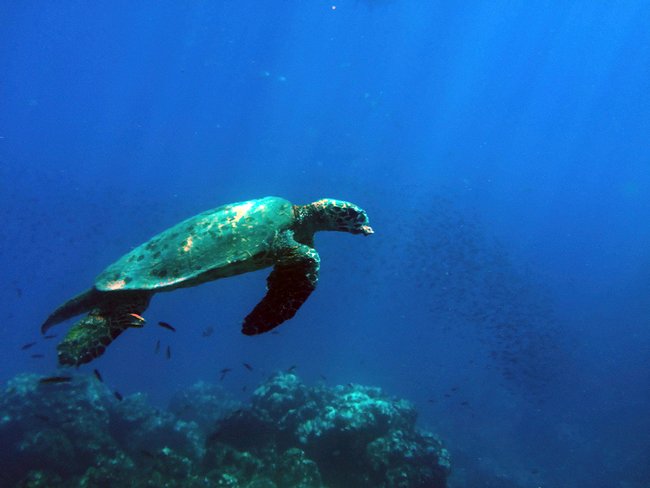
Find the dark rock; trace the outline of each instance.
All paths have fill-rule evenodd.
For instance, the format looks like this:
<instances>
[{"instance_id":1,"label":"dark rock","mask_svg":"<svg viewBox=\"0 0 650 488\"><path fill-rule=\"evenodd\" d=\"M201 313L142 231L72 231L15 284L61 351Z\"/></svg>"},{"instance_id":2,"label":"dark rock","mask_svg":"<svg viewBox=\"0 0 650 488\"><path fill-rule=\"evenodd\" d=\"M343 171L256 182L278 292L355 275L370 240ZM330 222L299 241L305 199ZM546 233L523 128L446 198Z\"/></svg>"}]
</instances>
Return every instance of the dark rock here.
<instances>
[{"instance_id":1,"label":"dark rock","mask_svg":"<svg viewBox=\"0 0 650 488\"><path fill-rule=\"evenodd\" d=\"M29 471L48 471L65 478L74 474L82 473L86 466L93 463L99 453L116 453L119 449L115 441L107 433L109 415L106 408L110 401L110 396L103 385L88 377L74 377L70 383L52 384L41 384L37 375L23 374L12 379L0 398L0 440L3 447L0 451L0 464L5 467L3 473L9 484L17 483Z\"/></svg>"},{"instance_id":2,"label":"dark rock","mask_svg":"<svg viewBox=\"0 0 650 488\"><path fill-rule=\"evenodd\" d=\"M36 470L34 471L30 471L20 482L16 484L16 488L63 488L63 482L60 476L46 471Z\"/></svg>"},{"instance_id":3,"label":"dark rock","mask_svg":"<svg viewBox=\"0 0 650 488\"><path fill-rule=\"evenodd\" d=\"M319 470L315 462L307 458L302 450L296 448L292 448L284 452L285 453L279 459L275 476L276 483L280 487L288 486L298 488L309 488L322 486L321 478Z\"/></svg>"},{"instance_id":4,"label":"dark rock","mask_svg":"<svg viewBox=\"0 0 650 488\"><path fill-rule=\"evenodd\" d=\"M201 431L207 431L213 428L216 422L230 413L240 407L240 403L236 401L220 386L207 383L203 381L199 381L188 388L175 394L172 398L169 403L168 411L173 414L178 419L196 423Z\"/></svg>"},{"instance_id":5,"label":"dark rock","mask_svg":"<svg viewBox=\"0 0 650 488\"><path fill-rule=\"evenodd\" d=\"M193 458L201 458L204 453L203 445L204 439L196 423L177 419L173 414L149 406L145 395L139 393L130 396L119 402L111 409L110 422L110 434L117 440L120 445L125 446L128 452L133 455L155 452L165 448L170 448L177 452Z\"/></svg>"},{"instance_id":6,"label":"dark rock","mask_svg":"<svg viewBox=\"0 0 650 488\"><path fill-rule=\"evenodd\" d=\"M310 388L301 383L294 374L278 374L257 389L254 393L250 408L243 409L219 422L217 430L208 440L206 462L221 462L215 455L215 446L222 450L224 444L280 465L277 452L293 453L301 452L303 467L313 466L320 476L307 477L306 486L320 486L320 477L328 487L344 487L373 488L394 486L411 487L444 487L449 470L449 455L438 440L429 434L419 432L415 427L416 413L412 405L405 401L387 397L377 388L351 385L328 388L323 386ZM281 486L293 486L285 480L275 480Z\"/></svg>"},{"instance_id":7,"label":"dark rock","mask_svg":"<svg viewBox=\"0 0 650 488\"><path fill-rule=\"evenodd\" d=\"M176 396L169 412L150 407L142 394L129 395L120 402L107 387L93 376L74 376L70 382L43 385L37 375L20 375L12 380L0 395L0 486L64 488L129 486L135 488L156 486L194 488L209 486L248 488L412 488L443 488L449 469L448 457L440 442L432 435L418 431L415 426L416 412L410 403L384 395L380 389L351 384L332 388L306 386L293 374L277 374L255 390L249 406L232 410L237 405L219 389L200 383ZM211 433L199 426L211 424L217 418L216 430ZM197 399L190 410L182 405Z\"/></svg>"}]
</instances>

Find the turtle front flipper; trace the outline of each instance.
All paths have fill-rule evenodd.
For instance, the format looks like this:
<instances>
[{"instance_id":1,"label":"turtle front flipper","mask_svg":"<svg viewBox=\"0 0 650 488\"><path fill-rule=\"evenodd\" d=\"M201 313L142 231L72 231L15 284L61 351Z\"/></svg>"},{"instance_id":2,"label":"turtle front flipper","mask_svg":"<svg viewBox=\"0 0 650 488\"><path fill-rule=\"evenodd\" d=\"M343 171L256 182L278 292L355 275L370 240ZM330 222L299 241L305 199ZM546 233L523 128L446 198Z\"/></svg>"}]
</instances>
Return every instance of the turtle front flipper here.
<instances>
[{"instance_id":1,"label":"turtle front flipper","mask_svg":"<svg viewBox=\"0 0 650 488\"><path fill-rule=\"evenodd\" d=\"M290 234L284 243L288 246L282 249L278 256L278 260L272 272L267 279L267 292L264 298L244 320L242 329L242 333L246 335L255 335L269 331L294 316L297 311L316 287L320 262L320 258L316 250L308 246L297 243Z\"/></svg>"},{"instance_id":2,"label":"turtle front flipper","mask_svg":"<svg viewBox=\"0 0 650 488\"><path fill-rule=\"evenodd\" d=\"M58 356L58 362L62 365L78 366L91 361L103 354L107 346L125 330L132 327L142 327L143 323L138 314L145 312L151 297L152 293L130 293L126 295L118 295L114 300L109 300L100 307L90 311L88 315L80 320L70 329L62 342L57 346Z\"/></svg>"}]
</instances>

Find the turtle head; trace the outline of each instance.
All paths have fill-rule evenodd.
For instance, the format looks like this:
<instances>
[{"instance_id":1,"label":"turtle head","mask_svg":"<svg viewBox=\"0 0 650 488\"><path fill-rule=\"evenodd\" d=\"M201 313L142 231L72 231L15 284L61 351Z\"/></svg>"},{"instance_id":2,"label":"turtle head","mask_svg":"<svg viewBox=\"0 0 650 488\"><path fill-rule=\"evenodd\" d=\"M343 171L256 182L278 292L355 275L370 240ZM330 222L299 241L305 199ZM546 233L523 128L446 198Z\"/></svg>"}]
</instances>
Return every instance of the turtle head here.
<instances>
[{"instance_id":1,"label":"turtle head","mask_svg":"<svg viewBox=\"0 0 650 488\"><path fill-rule=\"evenodd\" d=\"M356 205L346 201L325 198L307 205L297 207L297 214L298 220L313 228L314 231L328 230L335 231L342 231L357 234L369 235L375 233L370 226L368 217L365 211Z\"/></svg>"}]
</instances>

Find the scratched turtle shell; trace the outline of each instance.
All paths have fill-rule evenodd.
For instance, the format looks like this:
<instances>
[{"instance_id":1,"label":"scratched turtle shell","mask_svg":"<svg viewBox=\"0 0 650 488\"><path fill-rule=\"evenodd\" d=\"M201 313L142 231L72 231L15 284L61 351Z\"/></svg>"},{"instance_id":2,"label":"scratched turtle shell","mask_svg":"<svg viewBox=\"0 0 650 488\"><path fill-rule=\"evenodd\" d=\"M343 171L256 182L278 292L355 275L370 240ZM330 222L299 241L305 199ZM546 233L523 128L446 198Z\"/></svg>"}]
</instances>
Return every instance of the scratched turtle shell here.
<instances>
[{"instance_id":1,"label":"scratched turtle shell","mask_svg":"<svg viewBox=\"0 0 650 488\"><path fill-rule=\"evenodd\" d=\"M294 222L293 206L289 201L277 197L267 197L262 199L233 203L210 210L188 219L164 231L122 257L103 271L95 280L96 288L103 291L122 290L162 290L188 286L265 267L273 263L269 253L275 234L292 226Z\"/></svg>"}]
</instances>

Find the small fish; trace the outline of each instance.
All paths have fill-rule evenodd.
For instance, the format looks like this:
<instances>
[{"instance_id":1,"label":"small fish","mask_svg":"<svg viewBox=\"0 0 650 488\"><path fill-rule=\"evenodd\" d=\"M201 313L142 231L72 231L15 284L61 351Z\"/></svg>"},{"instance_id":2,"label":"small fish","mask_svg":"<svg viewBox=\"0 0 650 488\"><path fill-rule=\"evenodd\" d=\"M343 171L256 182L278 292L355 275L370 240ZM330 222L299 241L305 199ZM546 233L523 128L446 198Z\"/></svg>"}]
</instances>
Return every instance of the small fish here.
<instances>
[{"instance_id":1,"label":"small fish","mask_svg":"<svg viewBox=\"0 0 650 488\"><path fill-rule=\"evenodd\" d=\"M139 321L143 323L146 322L146 319L140 315L136 313L129 313L129 315L133 317Z\"/></svg>"},{"instance_id":2,"label":"small fish","mask_svg":"<svg viewBox=\"0 0 650 488\"><path fill-rule=\"evenodd\" d=\"M31 358L37 359L44 358L44 355L39 353L35 354L33 354L32 353Z\"/></svg>"},{"instance_id":3,"label":"small fish","mask_svg":"<svg viewBox=\"0 0 650 488\"><path fill-rule=\"evenodd\" d=\"M56 338L58 336L55 334L48 334L50 335L45 335L43 338L47 340Z\"/></svg>"},{"instance_id":4,"label":"small fish","mask_svg":"<svg viewBox=\"0 0 650 488\"><path fill-rule=\"evenodd\" d=\"M202 337L209 337L213 334L214 330L215 329L211 326L208 326L207 328L203 330L202 335Z\"/></svg>"},{"instance_id":5,"label":"small fish","mask_svg":"<svg viewBox=\"0 0 650 488\"><path fill-rule=\"evenodd\" d=\"M98 381L103 382L103 379L100 373L97 369L94 369L93 372Z\"/></svg>"},{"instance_id":6,"label":"small fish","mask_svg":"<svg viewBox=\"0 0 650 488\"><path fill-rule=\"evenodd\" d=\"M25 350L29 349L35 345L36 345L36 342L31 342L24 344L21 348L21 350Z\"/></svg>"},{"instance_id":7,"label":"small fish","mask_svg":"<svg viewBox=\"0 0 650 488\"><path fill-rule=\"evenodd\" d=\"M167 346L166 351L166 357L167 359L171 359L171 350L170 346Z\"/></svg>"},{"instance_id":8,"label":"small fish","mask_svg":"<svg viewBox=\"0 0 650 488\"><path fill-rule=\"evenodd\" d=\"M229 372L233 370L230 368L225 368L220 371L221 375L220 377L220 381L222 381Z\"/></svg>"},{"instance_id":9,"label":"small fish","mask_svg":"<svg viewBox=\"0 0 650 488\"><path fill-rule=\"evenodd\" d=\"M114 395L115 397L118 401L122 401L123 399L123 398L122 394L117 391L114 391Z\"/></svg>"},{"instance_id":10,"label":"small fish","mask_svg":"<svg viewBox=\"0 0 650 488\"><path fill-rule=\"evenodd\" d=\"M297 367L296 365L291 365L293 366L290 366L287 370L288 373L292 373Z\"/></svg>"},{"instance_id":11,"label":"small fish","mask_svg":"<svg viewBox=\"0 0 650 488\"><path fill-rule=\"evenodd\" d=\"M156 343L155 347L154 354L158 354L158 353L160 349L160 341L159 339Z\"/></svg>"},{"instance_id":12,"label":"small fish","mask_svg":"<svg viewBox=\"0 0 650 488\"><path fill-rule=\"evenodd\" d=\"M163 321L159 321L158 324L160 326L173 332L177 331L176 330L172 325L168 323Z\"/></svg>"},{"instance_id":13,"label":"small fish","mask_svg":"<svg viewBox=\"0 0 650 488\"><path fill-rule=\"evenodd\" d=\"M327 380L327 377L325 375L321 374L319 375L322 380L325 381Z\"/></svg>"},{"instance_id":14,"label":"small fish","mask_svg":"<svg viewBox=\"0 0 650 488\"><path fill-rule=\"evenodd\" d=\"M247 388L247 387L248 386L244 385L241 390L242 392L246 392Z\"/></svg>"},{"instance_id":15,"label":"small fish","mask_svg":"<svg viewBox=\"0 0 650 488\"><path fill-rule=\"evenodd\" d=\"M253 367L248 363L244 362L242 363L245 368L250 371L253 371Z\"/></svg>"},{"instance_id":16,"label":"small fish","mask_svg":"<svg viewBox=\"0 0 650 488\"><path fill-rule=\"evenodd\" d=\"M69 382L73 379L69 376L49 376L51 377L46 377L39 380L39 384L52 384Z\"/></svg>"},{"instance_id":17,"label":"small fish","mask_svg":"<svg viewBox=\"0 0 650 488\"><path fill-rule=\"evenodd\" d=\"M467 401L462 401L460 404L463 406L468 406L469 404L469 402Z\"/></svg>"},{"instance_id":18,"label":"small fish","mask_svg":"<svg viewBox=\"0 0 650 488\"><path fill-rule=\"evenodd\" d=\"M38 414L34 414L34 417L44 422L48 422L50 421L50 417L46 416L47 415Z\"/></svg>"},{"instance_id":19,"label":"small fish","mask_svg":"<svg viewBox=\"0 0 650 488\"><path fill-rule=\"evenodd\" d=\"M146 457L150 458L154 458L156 456L148 450L142 449L139 451Z\"/></svg>"}]
</instances>

